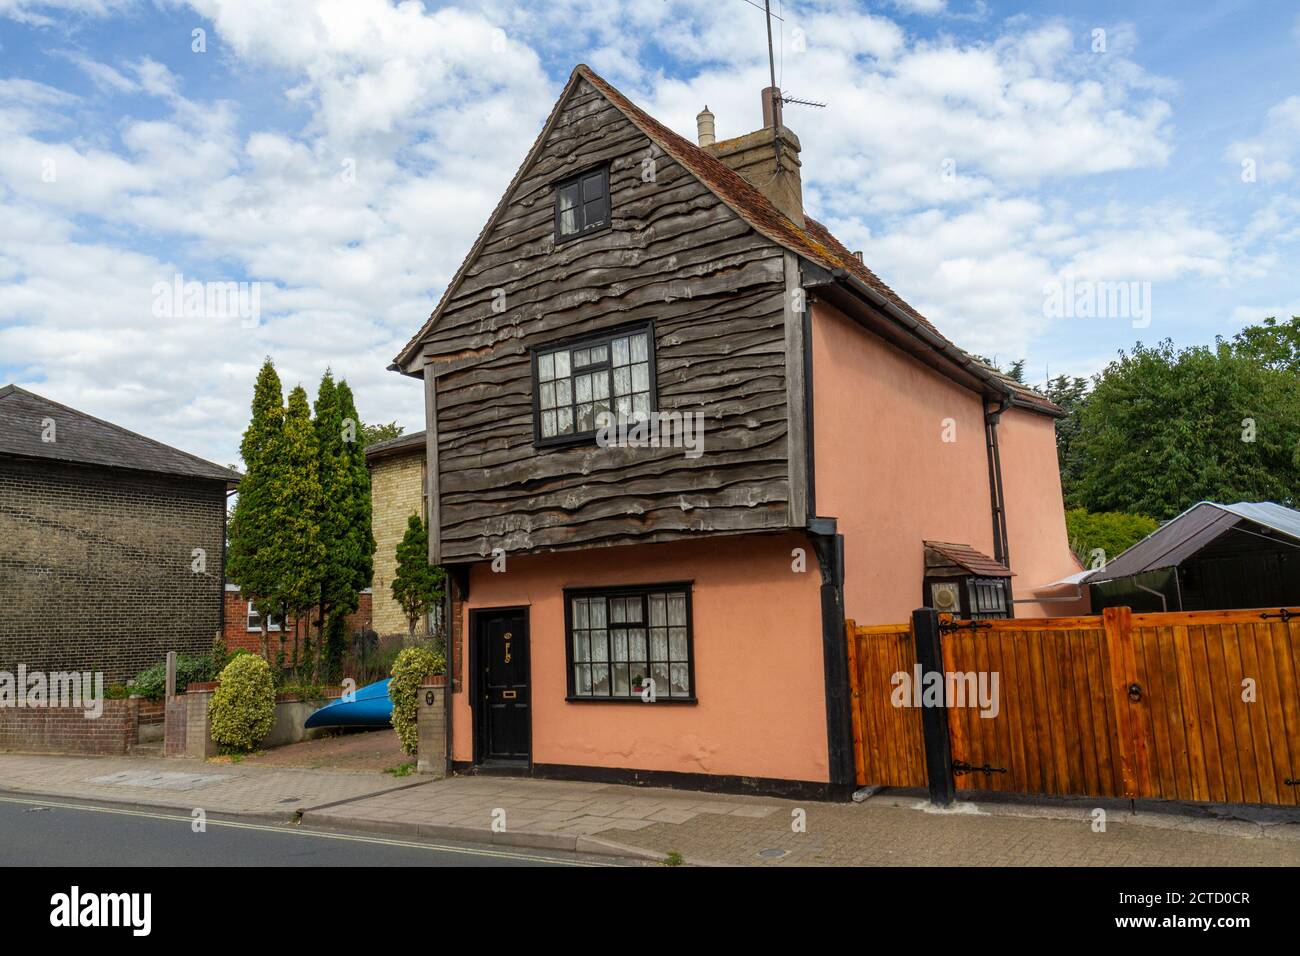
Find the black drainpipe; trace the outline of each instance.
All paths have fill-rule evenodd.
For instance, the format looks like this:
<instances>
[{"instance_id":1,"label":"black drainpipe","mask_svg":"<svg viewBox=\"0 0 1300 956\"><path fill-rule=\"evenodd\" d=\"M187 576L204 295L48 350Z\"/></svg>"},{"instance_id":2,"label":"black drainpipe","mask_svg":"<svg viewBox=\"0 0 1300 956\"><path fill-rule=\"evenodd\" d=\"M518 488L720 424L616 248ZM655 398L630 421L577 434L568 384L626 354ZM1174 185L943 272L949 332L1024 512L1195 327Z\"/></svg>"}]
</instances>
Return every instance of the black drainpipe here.
<instances>
[{"instance_id":1,"label":"black drainpipe","mask_svg":"<svg viewBox=\"0 0 1300 956\"><path fill-rule=\"evenodd\" d=\"M1009 567L1009 554L1005 507L997 427L1002 413L1010 407L1010 398L1002 397L994 411L989 411L986 403L985 407L986 446L989 469L990 494L993 529L994 556L997 561Z\"/></svg>"},{"instance_id":2,"label":"black drainpipe","mask_svg":"<svg viewBox=\"0 0 1300 956\"><path fill-rule=\"evenodd\" d=\"M808 523L809 536L818 559L821 578L821 616L828 748L829 792L833 798L846 798L852 791L856 777L855 767L843 589L844 579L844 537L836 531L836 521L832 518L810 517Z\"/></svg>"}]
</instances>

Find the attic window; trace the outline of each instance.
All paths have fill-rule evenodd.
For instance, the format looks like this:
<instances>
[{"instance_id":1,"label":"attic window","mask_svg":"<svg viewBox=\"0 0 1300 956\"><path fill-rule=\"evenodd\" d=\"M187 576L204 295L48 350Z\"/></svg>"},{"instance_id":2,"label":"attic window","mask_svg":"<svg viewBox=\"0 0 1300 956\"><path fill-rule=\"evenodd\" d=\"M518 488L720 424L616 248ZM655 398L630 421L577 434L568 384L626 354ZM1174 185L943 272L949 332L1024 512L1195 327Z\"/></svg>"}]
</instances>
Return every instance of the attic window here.
<instances>
[{"instance_id":1,"label":"attic window","mask_svg":"<svg viewBox=\"0 0 1300 956\"><path fill-rule=\"evenodd\" d=\"M610 223L609 184L609 171L607 165L583 173L559 183L556 187L556 199L555 216L557 242L570 240L608 227Z\"/></svg>"}]
</instances>

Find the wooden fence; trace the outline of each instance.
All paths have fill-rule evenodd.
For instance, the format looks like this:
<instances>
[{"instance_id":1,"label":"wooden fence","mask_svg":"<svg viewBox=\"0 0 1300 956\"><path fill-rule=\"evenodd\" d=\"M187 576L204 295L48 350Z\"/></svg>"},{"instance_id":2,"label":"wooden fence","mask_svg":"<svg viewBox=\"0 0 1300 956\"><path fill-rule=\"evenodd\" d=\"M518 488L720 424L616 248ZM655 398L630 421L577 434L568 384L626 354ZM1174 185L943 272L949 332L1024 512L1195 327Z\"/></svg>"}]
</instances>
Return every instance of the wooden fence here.
<instances>
[{"instance_id":1,"label":"wooden fence","mask_svg":"<svg viewBox=\"0 0 1300 956\"><path fill-rule=\"evenodd\" d=\"M1111 608L1098 617L943 622L938 625L944 672L970 677L964 684L953 676L950 687L974 690L981 674L991 707L947 702L947 746L957 788L1046 794L1130 797L1300 806L1300 608L1132 615L1128 608ZM895 706L900 685L916 682L916 623L861 628L847 621L858 783L920 788L929 784L920 706Z\"/></svg>"}]
</instances>

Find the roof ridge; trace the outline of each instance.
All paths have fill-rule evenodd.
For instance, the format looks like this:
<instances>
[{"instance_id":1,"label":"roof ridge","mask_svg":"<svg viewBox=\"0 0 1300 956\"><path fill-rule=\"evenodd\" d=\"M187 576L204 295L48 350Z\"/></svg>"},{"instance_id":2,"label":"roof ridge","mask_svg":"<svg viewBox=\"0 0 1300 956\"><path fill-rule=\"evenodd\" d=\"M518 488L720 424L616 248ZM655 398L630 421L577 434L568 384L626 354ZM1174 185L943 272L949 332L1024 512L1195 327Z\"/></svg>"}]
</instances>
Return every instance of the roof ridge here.
<instances>
[{"instance_id":1,"label":"roof ridge","mask_svg":"<svg viewBox=\"0 0 1300 956\"><path fill-rule=\"evenodd\" d=\"M1057 412L1061 410L1044 395L980 361L947 337L845 247L824 225L808 215L802 228L774 206L754 185L714 156L641 109L585 63L577 63L529 151L458 270L448 284L431 316L397 355L393 368L410 360L419 341L431 330L454 289L459 285L516 186L532 163L579 78L586 80L637 129L693 175L746 224L773 243L828 269L849 273L965 359L996 377L1010 391L1019 392L1044 411Z\"/></svg>"},{"instance_id":2,"label":"roof ridge","mask_svg":"<svg viewBox=\"0 0 1300 956\"><path fill-rule=\"evenodd\" d=\"M225 473L226 478L241 479L242 475L237 471L190 453L161 441L131 430L115 423L59 402L11 383L0 389L0 398L16 393L24 395L78 417L89 420L124 435L144 442L171 453L179 455L196 463L211 467Z\"/></svg>"}]
</instances>

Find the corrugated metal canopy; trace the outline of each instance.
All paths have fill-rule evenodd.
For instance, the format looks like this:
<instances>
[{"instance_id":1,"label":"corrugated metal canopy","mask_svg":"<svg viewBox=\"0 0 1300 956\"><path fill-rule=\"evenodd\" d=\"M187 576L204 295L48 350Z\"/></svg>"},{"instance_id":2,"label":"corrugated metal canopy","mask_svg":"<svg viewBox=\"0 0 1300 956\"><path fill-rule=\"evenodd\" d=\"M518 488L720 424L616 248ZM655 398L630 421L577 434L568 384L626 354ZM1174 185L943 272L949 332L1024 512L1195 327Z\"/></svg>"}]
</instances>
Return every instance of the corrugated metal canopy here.
<instances>
[{"instance_id":1,"label":"corrugated metal canopy","mask_svg":"<svg viewBox=\"0 0 1300 956\"><path fill-rule=\"evenodd\" d=\"M1165 524L1109 562L1105 568L1088 575L1087 583L1094 584L1165 568L1175 567L1245 520L1300 541L1300 512L1272 502L1242 502L1230 505L1222 505L1212 502L1200 502Z\"/></svg>"}]
</instances>

